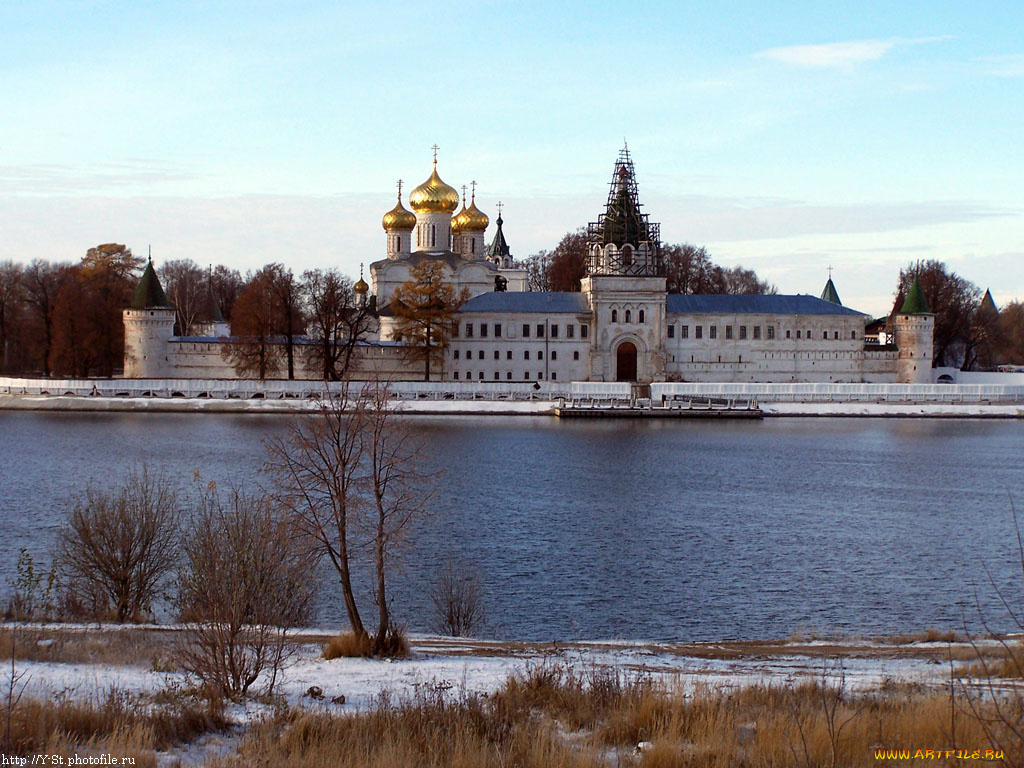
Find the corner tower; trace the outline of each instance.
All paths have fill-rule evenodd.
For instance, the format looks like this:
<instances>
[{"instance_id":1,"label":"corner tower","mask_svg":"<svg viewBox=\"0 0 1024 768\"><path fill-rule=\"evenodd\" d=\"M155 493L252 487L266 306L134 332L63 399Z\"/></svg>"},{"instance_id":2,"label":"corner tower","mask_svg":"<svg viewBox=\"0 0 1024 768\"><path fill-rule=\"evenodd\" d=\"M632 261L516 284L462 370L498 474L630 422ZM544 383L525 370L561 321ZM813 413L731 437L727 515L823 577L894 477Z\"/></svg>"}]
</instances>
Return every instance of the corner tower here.
<instances>
[{"instance_id":1,"label":"corner tower","mask_svg":"<svg viewBox=\"0 0 1024 768\"><path fill-rule=\"evenodd\" d=\"M134 294L130 307L123 310L125 339L124 376L128 378L159 378L170 374L169 343L173 335L175 311L168 301L157 276L150 257Z\"/></svg>"},{"instance_id":2,"label":"corner tower","mask_svg":"<svg viewBox=\"0 0 1024 768\"><path fill-rule=\"evenodd\" d=\"M641 212L634 167L628 148L624 145L615 164L604 213L588 226L587 261L588 273L582 282L582 290L588 297L592 312L591 355L591 380L649 382L665 377L665 330L666 282L660 249L660 226L649 221L648 214Z\"/></svg>"},{"instance_id":3,"label":"corner tower","mask_svg":"<svg viewBox=\"0 0 1024 768\"><path fill-rule=\"evenodd\" d=\"M933 360L933 352L934 314L930 312L925 300L917 276L914 280L898 313L895 318L895 339L898 350L897 383L931 384L933 380L932 366Z\"/></svg>"}]
</instances>

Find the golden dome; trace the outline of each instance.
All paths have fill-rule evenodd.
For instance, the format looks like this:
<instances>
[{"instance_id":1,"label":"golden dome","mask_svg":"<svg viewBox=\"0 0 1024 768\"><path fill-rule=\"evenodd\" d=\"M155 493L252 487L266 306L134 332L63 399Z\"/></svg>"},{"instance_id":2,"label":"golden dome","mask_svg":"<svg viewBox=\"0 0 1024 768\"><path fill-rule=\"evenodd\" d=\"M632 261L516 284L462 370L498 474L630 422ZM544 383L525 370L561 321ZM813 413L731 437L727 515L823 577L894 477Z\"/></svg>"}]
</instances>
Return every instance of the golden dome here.
<instances>
[{"instance_id":1,"label":"golden dome","mask_svg":"<svg viewBox=\"0 0 1024 768\"><path fill-rule=\"evenodd\" d=\"M486 229L489 224L489 217L477 208L475 204L475 194L469 208L465 210L464 217L461 226L461 230L472 231L482 231Z\"/></svg>"},{"instance_id":2,"label":"golden dome","mask_svg":"<svg viewBox=\"0 0 1024 768\"><path fill-rule=\"evenodd\" d=\"M415 214L405 208L399 199L395 207L386 213L382 219L382 226L385 231L408 231L413 229L416 224L416 219Z\"/></svg>"},{"instance_id":3,"label":"golden dome","mask_svg":"<svg viewBox=\"0 0 1024 768\"><path fill-rule=\"evenodd\" d=\"M369 285L361 278L354 284L353 289L355 293L367 293L369 289Z\"/></svg>"},{"instance_id":4,"label":"golden dome","mask_svg":"<svg viewBox=\"0 0 1024 768\"><path fill-rule=\"evenodd\" d=\"M463 198L463 208L451 219L451 230L453 235L458 234L465 228L468 212L465 204L465 200Z\"/></svg>"},{"instance_id":5,"label":"golden dome","mask_svg":"<svg viewBox=\"0 0 1024 768\"><path fill-rule=\"evenodd\" d=\"M410 195L410 206L418 213L438 212L453 213L459 204L459 195L457 190L442 181L437 172L436 161L431 175L426 181L415 188Z\"/></svg>"}]
</instances>

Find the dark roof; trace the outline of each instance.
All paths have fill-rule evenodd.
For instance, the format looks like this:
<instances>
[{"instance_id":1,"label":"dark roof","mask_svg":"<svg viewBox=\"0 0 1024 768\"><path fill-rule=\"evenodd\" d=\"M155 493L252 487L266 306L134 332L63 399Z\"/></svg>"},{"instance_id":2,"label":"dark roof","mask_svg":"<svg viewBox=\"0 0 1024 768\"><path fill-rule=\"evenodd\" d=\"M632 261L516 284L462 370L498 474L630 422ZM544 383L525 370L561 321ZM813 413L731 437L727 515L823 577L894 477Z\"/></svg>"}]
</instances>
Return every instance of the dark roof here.
<instances>
[{"instance_id":1,"label":"dark roof","mask_svg":"<svg viewBox=\"0 0 1024 768\"><path fill-rule=\"evenodd\" d=\"M831 278L830 276L820 296L821 299L838 305L842 304Z\"/></svg>"},{"instance_id":2,"label":"dark roof","mask_svg":"<svg viewBox=\"0 0 1024 768\"><path fill-rule=\"evenodd\" d=\"M130 307L134 309L161 308L172 308L168 301L153 267L152 261L150 258L137 286Z\"/></svg>"},{"instance_id":3,"label":"dark roof","mask_svg":"<svg viewBox=\"0 0 1024 768\"><path fill-rule=\"evenodd\" d=\"M226 322L215 295L213 289L212 281L208 281L207 289L197 317L197 321L219 323Z\"/></svg>"},{"instance_id":4,"label":"dark roof","mask_svg":"<svg viewBox=\"0 0 1024 768\"><path fill-rule=\"evenodd\" d=\"M991 295L990 290L987 289L979 305L979 310L988 313L998 314L998 310Z\"/></svg>"},{"instance_id":5,"label":"dark roof","mask_svg":"<svg viewBox=\"0 0 1024 768\"><path fill-rule=\"evenodd\" d=\"M901 314L922 314L929 313L918 279L916 275L904 302L899 312Z\"/></svg>"},{"instance_id":6,"label":"dark roof","mask_svg":"<svg viewBox=\"0 0 1024 768\"><path fill-rule=\"evenodd\" d=\"M412 266L416 266L424 262L443 261L454 270L470 261L492 271L497 269L492 263L479 259L469 260L449 250L438 252L432 252L419 250L397 260L391 259L379 260L371 264L371 269L375 270L379 267L395 261L400 261Z\"/></svg>"},{"instance_id":7,"label":"dark roof","mask_svg":"<svg viewBox=\"0 0 1024 768\"><path fill-rule=\"evenodd\" d=\"M459 312L529 313L549 314L564 313L582 313L590 311L586 296L578 292L492 292L475 296L464 303Z\"/></svg>"},{"instance_id":8,"label":"dark roof","mask_svg":"<svg viewBox=\"0 0 1024 768\"><path fill-rule=\"evenodd\" d=\"M693 295L669 294L666 301L666 311L670 314L773 314L796 315L863 315L865 314L809 295L730 295L726 294L706 295Z\"/></svg>"},{"instance_id":9,"label":"dark roof","mask_svg":"<svg viewBox=\"0 0 1024 768\"><path fill-rule=\"evenodd\" d=\"M510 249L504 236L502 228L503 220L499 214L496 223L497 229L494 237L491 243L487 248L485 254L489 258L503 258L510 255Z\"/></svg>"}]
</instances>

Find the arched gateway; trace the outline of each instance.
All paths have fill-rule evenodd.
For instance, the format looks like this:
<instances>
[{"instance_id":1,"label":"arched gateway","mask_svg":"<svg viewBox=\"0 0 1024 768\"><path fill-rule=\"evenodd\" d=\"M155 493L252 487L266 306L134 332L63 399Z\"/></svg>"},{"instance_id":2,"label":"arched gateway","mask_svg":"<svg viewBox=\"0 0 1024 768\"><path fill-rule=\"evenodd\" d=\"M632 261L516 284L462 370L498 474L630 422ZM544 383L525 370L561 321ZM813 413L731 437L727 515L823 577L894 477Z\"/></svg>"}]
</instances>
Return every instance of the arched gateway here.
<instances>
[{"instance_id":1,"label":"arched gateway","mask_svg":"<svg viewBox=\"0 0 1024 768\"><path fill-rule=\"evenodd\" d=\"M637 348L632 342L626 341L619 345L616 351L616 381L625 382L637 381Z\"/></svg>"}]
</instances>

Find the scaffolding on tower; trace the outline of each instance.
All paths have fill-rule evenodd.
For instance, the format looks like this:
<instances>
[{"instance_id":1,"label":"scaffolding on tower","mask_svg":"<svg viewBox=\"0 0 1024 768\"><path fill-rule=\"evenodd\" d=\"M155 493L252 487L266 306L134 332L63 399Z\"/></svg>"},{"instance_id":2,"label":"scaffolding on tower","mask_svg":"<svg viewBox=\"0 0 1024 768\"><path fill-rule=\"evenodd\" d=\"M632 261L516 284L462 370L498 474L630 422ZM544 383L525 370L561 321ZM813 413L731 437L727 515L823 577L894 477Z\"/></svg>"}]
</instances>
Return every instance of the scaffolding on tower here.
<instances>
[{"instance_id":1,"label":"scaffolding on tower","mask_svg":"<svg viewBox=\"0 0 1024 768\"><path fill-rule=\"evenodd\" d=\"M588 224L589 274L605 274L647 276L661 276L664 272L660 248L660 224L650 222L648 214L641 211L634 168L628 148L625 144L618 156L612 178L605 212L597 220ZM607 245L614 245L615 249L608 249Z\"/></svg>"}]
</instances>

